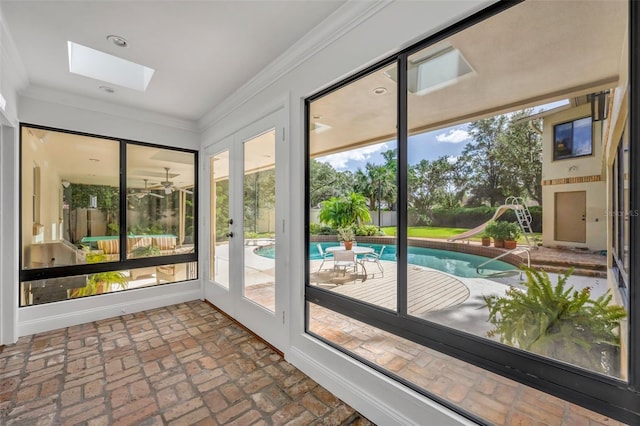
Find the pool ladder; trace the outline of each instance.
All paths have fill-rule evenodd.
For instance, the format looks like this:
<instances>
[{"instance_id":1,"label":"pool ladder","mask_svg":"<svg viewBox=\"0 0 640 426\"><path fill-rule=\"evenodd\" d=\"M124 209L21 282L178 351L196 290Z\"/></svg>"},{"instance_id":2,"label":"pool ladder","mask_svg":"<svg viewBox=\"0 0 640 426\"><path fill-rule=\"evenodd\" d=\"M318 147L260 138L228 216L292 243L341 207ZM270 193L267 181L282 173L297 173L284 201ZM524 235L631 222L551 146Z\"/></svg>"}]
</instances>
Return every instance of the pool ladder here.
<instances>
[{"instance_id":1,"label":"pool ladder","mask_svg":"<svg viewBox=\"0 0 640 426\"><path fill-rule=\"evenodd\" d=\"M511 276L514 272L518 272L520 275L520 279L522 279L522 270L516 269L504 271L497 272L489 274L481 272L485 266L506 256L510 254L515 254L521 252L526 253L527 261L527 267L530 268L531 266L531 262L530 247L517 247L501 254L484 262L476 267L476 274L487 277L502 277Z\"/></svg>"}]
</instances>

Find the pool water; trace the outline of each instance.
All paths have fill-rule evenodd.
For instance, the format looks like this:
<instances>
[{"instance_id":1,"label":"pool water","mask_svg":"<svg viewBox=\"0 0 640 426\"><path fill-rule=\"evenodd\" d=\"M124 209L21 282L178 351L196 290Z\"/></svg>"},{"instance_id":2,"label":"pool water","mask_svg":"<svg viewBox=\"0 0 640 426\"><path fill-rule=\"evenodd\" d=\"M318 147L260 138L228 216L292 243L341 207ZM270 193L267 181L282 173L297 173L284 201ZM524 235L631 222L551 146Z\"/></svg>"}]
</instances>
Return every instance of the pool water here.
<instances>
[{"instance_id":1,"label":"pool water","mask_svg":"<svg viewBox=\"0 0 640 426\"><path fill-rule=\"evenodd\" d=\"M479 275L476 271L477 266L489 260L489 258L471 254L428 248L409 246L408 261L409 264L427 267L448 273L455 276L468 278L481 277L485 277L490 274L517 269L514 265L501 261L493 261L487 267L483 267L483 275ZM396 261L396 245L386 245L381 259L388 261ZM267 246L256 249L256 254L269 258L275 258L275 246ZM309 248L310 260L320 260L321 256L317 248L317 243L312 243ZM358 244L361 246L372 247L378 254L382 246L381 244ZM321 243L323 250L331 246L335 246L338 244L334 243Z\"/></svg>"}]
</instances>

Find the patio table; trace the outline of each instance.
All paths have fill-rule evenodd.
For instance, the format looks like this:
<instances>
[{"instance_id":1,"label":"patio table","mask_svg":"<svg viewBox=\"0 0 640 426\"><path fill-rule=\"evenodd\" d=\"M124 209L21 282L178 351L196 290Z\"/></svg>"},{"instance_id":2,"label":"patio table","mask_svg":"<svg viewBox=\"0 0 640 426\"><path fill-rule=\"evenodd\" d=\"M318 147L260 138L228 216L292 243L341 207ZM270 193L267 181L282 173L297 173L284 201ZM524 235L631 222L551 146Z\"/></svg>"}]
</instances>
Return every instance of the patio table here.
<instances>
[{"instance_id":1,"label":"patio table","mask_svg":"<svg viewBox=\"0 0 640 426\"><path fill-rule=\"evenodd\" d=\"M360 265L362 269L363 273L362 277L362 281L365 281L367 279L367 275L366 268L363 261L357 261L358 256L361 256L365 254L370 254L376 252L372 247L354 245L351 249L356 256L356 263ZM346 250L344 246L331 246L324 249L328 253L334 253L338 251L344 251Z\"/></svg>"}]
</instances>

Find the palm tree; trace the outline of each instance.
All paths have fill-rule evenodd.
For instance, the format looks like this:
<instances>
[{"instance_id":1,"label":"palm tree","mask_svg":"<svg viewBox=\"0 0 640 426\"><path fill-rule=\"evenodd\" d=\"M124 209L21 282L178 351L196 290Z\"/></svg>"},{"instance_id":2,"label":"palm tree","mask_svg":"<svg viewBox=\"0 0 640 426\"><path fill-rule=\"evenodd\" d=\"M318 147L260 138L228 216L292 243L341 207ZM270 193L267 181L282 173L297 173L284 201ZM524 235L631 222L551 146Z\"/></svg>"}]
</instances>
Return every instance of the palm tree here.
<instances>
[{"instance_id":1,"label":"palm tree","mask_svg":"<svg viewBox=\"0 0 640 426\"><path fill-rule=\"evenodd\" d=\"M358 225L363 222L367 222L371 220L370 214L367 205L367 200L363 195L354 192L340 197L333 197L321 203L321 208L319 216L320 221L336 228L340 228Z\"/></svg>"}]
</instances>

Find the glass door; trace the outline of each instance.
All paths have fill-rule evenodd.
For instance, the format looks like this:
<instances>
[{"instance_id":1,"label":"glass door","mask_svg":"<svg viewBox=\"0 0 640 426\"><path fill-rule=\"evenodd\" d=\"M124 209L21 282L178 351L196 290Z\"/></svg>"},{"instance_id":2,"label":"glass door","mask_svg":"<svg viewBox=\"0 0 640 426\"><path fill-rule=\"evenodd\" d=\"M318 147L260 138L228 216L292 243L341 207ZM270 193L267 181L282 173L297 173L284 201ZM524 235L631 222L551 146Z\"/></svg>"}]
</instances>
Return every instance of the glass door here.
<instances>
[{"instance_id":1,"label":"glass door","mask_svg":"<svg viewBox=\"0 0 640 426\"><path fill-rule=\"evenodd\" d=\"M285 226L282 203L278 201L284 192L279 188L286 183L286 171L278 165L279 155L286 155L286 149L281 149L283 139L282 114L281 110L246 127L208 150L211 200L209 277L210 283L205 292L207 299L274 346L284 348L286 335L284 331L286 291L282 288L284 270L280 266L288 253L281 243Z\"/></svg>"}]
</instances>

